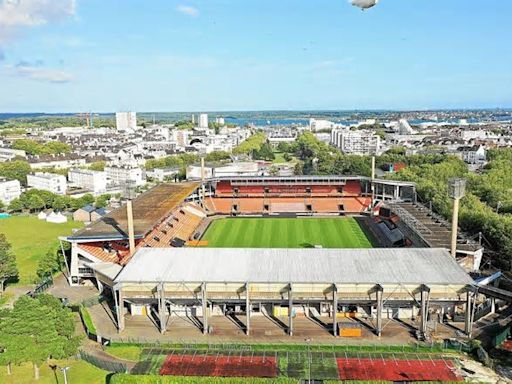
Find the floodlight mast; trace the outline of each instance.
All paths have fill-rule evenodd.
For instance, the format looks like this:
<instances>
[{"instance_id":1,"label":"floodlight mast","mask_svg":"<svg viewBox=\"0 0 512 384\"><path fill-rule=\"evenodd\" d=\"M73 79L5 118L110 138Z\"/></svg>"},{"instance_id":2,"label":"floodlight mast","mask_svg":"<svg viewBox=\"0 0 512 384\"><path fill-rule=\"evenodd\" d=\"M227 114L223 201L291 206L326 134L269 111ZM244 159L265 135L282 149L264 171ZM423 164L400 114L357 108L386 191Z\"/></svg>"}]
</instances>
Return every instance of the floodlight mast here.
<instances>
[{"instance_id":1,"label":"floodlight mast","mask_svg":"<svg viewBox=\"0 0 512 384\"><path fill-rule=\"evenodd\" d=\"M448 183L448 191L450 198L454 199L452 219L451 240L451 254L454 258L456 257L457 245L458 221L458 216L460 201L461 198L464 197L465 193L466 180L462 178L451 178Z\"/></svg>"}]
</instances>

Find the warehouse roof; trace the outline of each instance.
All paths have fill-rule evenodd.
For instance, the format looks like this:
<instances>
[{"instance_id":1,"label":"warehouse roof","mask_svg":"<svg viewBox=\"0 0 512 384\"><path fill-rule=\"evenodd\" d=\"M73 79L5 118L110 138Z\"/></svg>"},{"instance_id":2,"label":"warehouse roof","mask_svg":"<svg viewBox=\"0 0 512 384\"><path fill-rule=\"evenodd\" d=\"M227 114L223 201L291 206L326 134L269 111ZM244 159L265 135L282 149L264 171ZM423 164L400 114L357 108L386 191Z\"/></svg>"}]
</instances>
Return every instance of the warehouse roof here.
<instances>
[{"instance_id":1,"label":"warehouse roof","mask_svg":"<svg viewBox=\"0 0 512 384\"><path fill-rule=\"evenodd\" d=\"M167 184L161 184L144 193L133 200L134 232L136 238L142 238L169 215L176 208L198 187L199 183L169 183ZM128 239L128 232L126 207L122 206L89 225L85 228L68 237L68 240L107 240Z\"/></svg>"},{"instance_id":2,"label":"warehouse roof","mask_svg":"<svg viewBox=\"0 0 512 384\"><path fill-rule=\"evenodd\" d=\"M252 282L341 283L377 283L446 284L465 285L473 282L469 276L456 262L445 249L420 248L414 249L285 249L189 248L143 248L136 252L131 261L116 278L116 282L230 282Z\"/></svg>"}]
</instances>

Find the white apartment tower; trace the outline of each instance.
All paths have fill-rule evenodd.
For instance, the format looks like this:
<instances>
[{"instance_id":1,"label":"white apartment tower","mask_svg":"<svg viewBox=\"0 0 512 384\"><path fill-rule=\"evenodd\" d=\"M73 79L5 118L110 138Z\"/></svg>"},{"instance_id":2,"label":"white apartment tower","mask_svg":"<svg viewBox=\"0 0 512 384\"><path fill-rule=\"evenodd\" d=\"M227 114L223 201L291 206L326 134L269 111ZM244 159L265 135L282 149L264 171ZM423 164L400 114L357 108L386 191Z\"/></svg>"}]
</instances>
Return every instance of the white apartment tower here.
<instances>
[{"instance_id":1,"label":"white apartment tower","mask_svg":"<svg viewBox=\"0 0 512 384\"><path fill-rule=\"evenodd\" d=\"M75 186L89 190L95 195L99 195L106 192L107 188L107 177L106 172L101 171L97 171L85 169L71 169L68 173L68 178L69 182Z\"/></svg>"},{"instance_id":2,"label":"white apartment tower","mask_svg":"<svg viewBox=\"0 0 512 384\"><path fill-rule=\"evenodd\" d=\"M62 195L66 194L67 188L67 182L66 177L62 175L43 172L36 172L35 174L31 174L27 175L27 186L37 189L49 191L56 194Z\"/></svg>"},{"instance_id":3,"label":"white apartment tower","mask_svg":"<svg viewBox=\"0 0 512 384\"><path fill-rule=\"evenodd\" d=\"M116 112L116 126L117 130L122 131L135 131L137 126L136 112Z\"/></svg>"},{"instance_id":4,"label":"white apartment tower","mask_svg":"<svg viewBox=\"0 0 512 384\"><path fill-rule=\"evenodd\" d=\"M5 204L9 204L13 200L17 198L21 195L21 186L19 180L8 180L5 178L0 178L0 201Z\"/></svg>"},{"instance_id":5,"label":"white apartment tower","mask_svg":"<svg viewBox=\"0 0 512 384\"><path fill-rule=\"evenodd\" d=\"M204 113L201 113L199 116L199 128L208 128L208 114Z\"/></svg>"},{"instance_id":6,"label":"white apartment tower","mask_svg":"<svg viewBox=\"0 0 512 384\"><path fill-rule=\"evenodd\" d=\"M352 131L348 129L333 129L331 133L331 144L339 148L343 153L365 155L374 155L380 153L380 137L370 132L356 131Z\"/></svg>"}]
</instances>

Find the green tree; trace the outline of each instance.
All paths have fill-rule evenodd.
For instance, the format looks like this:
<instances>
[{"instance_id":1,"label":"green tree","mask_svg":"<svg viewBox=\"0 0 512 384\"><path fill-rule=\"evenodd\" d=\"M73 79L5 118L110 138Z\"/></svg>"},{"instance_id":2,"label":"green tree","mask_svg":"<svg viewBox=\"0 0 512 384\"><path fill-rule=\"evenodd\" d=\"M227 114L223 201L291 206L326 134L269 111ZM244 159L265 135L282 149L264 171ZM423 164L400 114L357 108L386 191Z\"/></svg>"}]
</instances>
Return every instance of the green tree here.
<instances>
[{"instance_id":1,"label":"green tree","mask_svg":"<svg viewBox=\"0 0 512 384\"><path fill-rule=\"evenodd\" d=\"M0 234L0 293L3 293L5 284L8 280L17 278L18 274L16 263L16 258L13 252L10 244L7 240L4 234Z\"/></svg>"},{"instance_id":2,"label":"green tree","mask_svg":"<svg viewBox=\"0 0 512 384\"><path fill-rule=\"evenodd\" d=\"M9 204L7 208L8 211L11 212L19 212L23 210L24 206L20 198L14 198Z\"/></svg>"},{"instance_id":3,"label":"green tree","mask_svg":"<svg viewBox=\"0 0 512 384\"><path fill-rule=\"evenodd\" d=\"M43 279L49 276L52 276L53 274L61 269L60 256L58 252L54 249L49 249L44 257L40 259L38 263L38 267L36 271L37 276L41 279Z\"/></svg>"},{"instance_id":4,"label":"green tree","mask_svg":"<svg viewBox=\"0 0 512 384\"><path fill-rule=\"evenodd\" d=\"M104 161L97 161L99 162L94 162L89 165L89 169L95 171L104 171L105 165L106 167L106 162Z\"/></svg>"},{"instance_id":5,"label":"green tree","mask_svg":"<svg viewBox=\"0 0 512 384\"><path fill-rule=\"evenodd\" d=\"M69 207L69 198L68 198L65 196L55 196L51 204L51 207L56 211L62 211Z\"/></svg>"},{"instance_id":6,"label":"green tree","mask_svg":"<svg viewBox=\"0 0 512 384\"><path fill-rule=\"evenodd\" d=\"M34 379L39 379L39 365L48 358L64 358L76 353L79 341L73 334L74 330L74 323L73 316L70 310L62 306L60 300L50 295L40 295L35 298L23 295L15 303L12 310L4 311L0 318L0 348L4 350L0 355L1 362L9 367L13 364L19 364L23 362L32 362L34 369Z\"/></svg>"},{"instance_id":7,"label":"green tree","mask_svg":"<svg viewBox=\"0 0 512 384\"><path fill-rule=\"evenodd\" d=\"M4 177L8 179L15 179L19 180L22 185L26 185L26 181L27 175L31 172L31 168L28 162L24 161L11 161L9 162L0 163L0 176Z\"/></svg>"},{"instance_id":8,"label":"green tree","mask_svg":"<svg viewBox=\"0 0 512 384\"><path fill-rule=\"evenodd\" d=\"M44 208L45 207L45 203L43 199L39 196L38 195L34 195L30 197L28 201L28 209L30 209L32 211L40 210Z\"/></svg>"},{"instance_id":9,"label":"green tree","mask_svg":"<svg viewBox=\"0 0 512 384\"><path fill-rule=\"evenodd\" d=\"M216 162L230 159L230 153L225 151L213 151L205 156L205 160L209 162Z\"/></svg>"},{"instance_id":10,"label":"green tree","mask_svg":"<svg viewBox=\"0 0 512 384\"><path fill-rule=\"evenodd\" d=\"M96 200L95 204L96 208L105 208L108 204L110 200L113 197L109 194L104 194L96 198Z\"/></svg>"}]
</instances>

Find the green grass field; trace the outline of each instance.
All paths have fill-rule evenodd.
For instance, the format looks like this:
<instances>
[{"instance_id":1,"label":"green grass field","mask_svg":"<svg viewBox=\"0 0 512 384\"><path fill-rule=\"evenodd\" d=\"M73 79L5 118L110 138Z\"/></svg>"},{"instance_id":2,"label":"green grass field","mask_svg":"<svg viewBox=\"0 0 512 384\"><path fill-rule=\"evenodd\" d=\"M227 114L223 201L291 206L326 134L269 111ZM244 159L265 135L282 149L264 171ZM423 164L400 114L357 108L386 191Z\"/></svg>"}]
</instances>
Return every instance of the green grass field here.
<instances>
[{"instance_id":1,"label":"green grass field","mask_svg":"<svg viewBox=\"0 0 512 384\"><path fill-rule=\"evenodd\" d=\"M372 245L362 229L354 218L344 217L346 218L225 218L214 220L208 228L201 240L208 240L208 247L245 248L309 248L315 245L320 245L325 248L372 248Z\"/></svg>"},{"instance_id":2,"label":"green grass field","mask_svg":"<svg viewBox=\"0 0 512 384\"><path fill-rule=\"evenodd\" d=\"M4 219L0 219L0 233L5 234L12 247L17 259L18 269L20 274L19 279L19 284L28 284L33 282L39 259L45 255L50 248L58 246L58 236L70 235L73 228L81 228L84 224L71 221L66 223L60 224L49 223L34 216L14 216Z\"/></svg>"}]
</instances>

